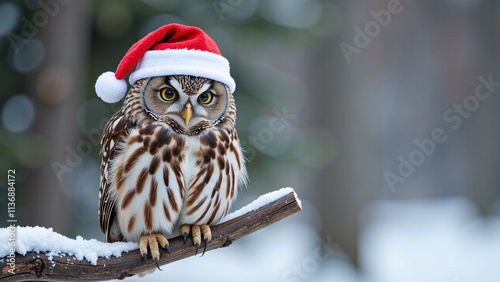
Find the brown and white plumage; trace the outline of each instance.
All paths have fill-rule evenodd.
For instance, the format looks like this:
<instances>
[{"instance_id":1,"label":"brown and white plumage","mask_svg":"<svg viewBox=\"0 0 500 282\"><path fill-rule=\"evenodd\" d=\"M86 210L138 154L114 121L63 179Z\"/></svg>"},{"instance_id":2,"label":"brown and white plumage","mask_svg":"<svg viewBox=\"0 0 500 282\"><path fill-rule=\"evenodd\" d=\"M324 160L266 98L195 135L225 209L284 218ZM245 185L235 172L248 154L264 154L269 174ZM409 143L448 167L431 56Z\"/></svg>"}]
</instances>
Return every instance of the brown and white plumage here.
<instances>
[{"instance_id":1,"label":"brown and white plumage","mask_svg":"<svg viewBox=\"0 0 500 282\"><path fill-rule=\"evenodd\" d=\"M246 172L244 160L235 128L236 110L233 96L225 85L209 79L189 76L166 76L142 79L136 82L130 90L120 111L113 115L105 128L102 140L102 154L99 214L100 226L108 242L125 240L139 242L144 235L155 234L162 234L167 238L180 233L181 225L212 225L226 215L237 194L239 187L246 182ZM177 95L175 100L167 101L173 92ZM209 104L203 103L209 95L211 99Z\"/></svg>"}]
</instances>

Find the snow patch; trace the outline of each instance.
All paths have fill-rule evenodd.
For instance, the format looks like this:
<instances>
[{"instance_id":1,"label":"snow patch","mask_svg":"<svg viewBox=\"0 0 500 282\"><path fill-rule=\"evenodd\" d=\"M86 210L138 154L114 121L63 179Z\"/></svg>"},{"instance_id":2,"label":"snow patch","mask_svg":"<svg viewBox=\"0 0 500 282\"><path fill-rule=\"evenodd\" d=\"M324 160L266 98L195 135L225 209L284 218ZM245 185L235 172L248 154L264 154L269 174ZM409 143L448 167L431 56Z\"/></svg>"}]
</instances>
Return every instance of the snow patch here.
<instances>
[{"instance_id":1,"label":"snow patch","mask_svg":"<svg viewBox=\"0 0 500 282\"><path fill-rule=\"evenodd\" d=\"M220 220L218 224L223 223L245 214L252 211L256 210L268 204L273 202L282 197L288 194L293 192L296 200L302 210L301 202L297 196L293 188L287 187L262 195L251 203L234 212L227 215L227 216Z\"/></svg>"},{"instance_id":2,"label":"snow patch","mask_svg":"<svg viewBox=\"0 0 500 282\"><path fill-rule=\"evenodd\" d=\"M97 264L98 257L103 257L110 258L111 256L120 257L123 252L127 252L138 248L138 243L126 242L107 243L98 241L94 239L86 240L79 236L74 239L69 238L53 231L53 228L35 227L17 227L17 232L16 252L24 256L29 252L46 252L50 261L55 256L60 256L64 254L73 256L80 261L84 259L93 265ZM8 228L0 228L0 242L8 242L9 231ZM0 244L0 257L4 257L10 254L10 247L6 244Z\"/></svg>"}]
</instances>

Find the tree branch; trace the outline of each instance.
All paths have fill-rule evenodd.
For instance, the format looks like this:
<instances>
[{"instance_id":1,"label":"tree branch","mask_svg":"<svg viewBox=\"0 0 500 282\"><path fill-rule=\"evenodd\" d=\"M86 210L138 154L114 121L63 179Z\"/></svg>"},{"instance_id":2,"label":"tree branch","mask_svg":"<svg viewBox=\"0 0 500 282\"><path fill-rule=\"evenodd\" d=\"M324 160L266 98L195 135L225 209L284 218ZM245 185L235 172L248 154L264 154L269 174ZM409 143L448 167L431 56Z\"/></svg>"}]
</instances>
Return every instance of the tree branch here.
<instances>
[{"instance_id":1,"label":"tree branch","mask_svg":"<svg viewBox=\"0 0 500 282\"><path fill-rule=\"evenodd\" d=\"M156 268L155 263L149 260L146 264L138 252L138 250L123 253L121 257L99 258L95 267L85 260L79 261L72 256L65 255L61 256L54 256L51 262L46 253L37 254L31 251L24 256L16 256L16 274L8 273L9 265L4 266L0 275L0 280L10 281L27 280L94 280L92 281L115 279L123 279L141 272ZM266 227L301 210L294 193L292 192L273 202L228 221L212 227L212 239L208 246L207 251L229 246L235 241L256 231ZM165 250L160 249L160 265L165 265L195 255L195 248L190 237L185 245L181 236L169 240L172 253L170 256ZM200 249L204 248L203 241Z\"/></svg>"}]
</instances>

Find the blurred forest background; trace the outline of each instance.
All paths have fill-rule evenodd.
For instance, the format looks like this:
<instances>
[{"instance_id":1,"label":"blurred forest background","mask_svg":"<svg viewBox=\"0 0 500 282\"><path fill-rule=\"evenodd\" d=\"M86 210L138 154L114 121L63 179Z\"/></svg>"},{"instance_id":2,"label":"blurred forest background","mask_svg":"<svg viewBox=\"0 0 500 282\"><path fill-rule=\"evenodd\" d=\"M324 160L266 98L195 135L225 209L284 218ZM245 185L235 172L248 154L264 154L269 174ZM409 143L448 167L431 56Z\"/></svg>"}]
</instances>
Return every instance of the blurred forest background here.
<instances>
[{"instance_id":1,"label":"blurred forest background","mask_svg":"<svg viewBox=\"0 0 500 282\"><path fill-rule=\"evenodd\" d=\"M0 154L1 190L7 191L7 169L16 169L18 224L46 226L66 236L103 239L97 220L100 167L99 142L104 124L123 102L110 105L101 101L94 93L95 79L106 70L114 71L125 53L137 40L161 26L174 22L199 27L212 37L231 64L231 72L236 81L237 128L248 159L250 185L241 192L234 210L262 194L282 187L293 186L304 203L304 212L279 224L296 222L315 230L311 240L336 244L340 259L364 270L360 240L377 203L392 202L405 203L420 199L463 199L475 207L480 215L491 217L500 214L499 142L500 138L498 84L483 81L500 81L499 57L500 43L500 4L492 0L401 1L239 0L190 1L132 0L122 1L27 0L0 2ZM0 206L7 207L7 192L1 192ZM5 224L7 212L0 212L0 221ZM282 237L288 235L274 233L270 236Z\"/></svg>"}]
</instances>

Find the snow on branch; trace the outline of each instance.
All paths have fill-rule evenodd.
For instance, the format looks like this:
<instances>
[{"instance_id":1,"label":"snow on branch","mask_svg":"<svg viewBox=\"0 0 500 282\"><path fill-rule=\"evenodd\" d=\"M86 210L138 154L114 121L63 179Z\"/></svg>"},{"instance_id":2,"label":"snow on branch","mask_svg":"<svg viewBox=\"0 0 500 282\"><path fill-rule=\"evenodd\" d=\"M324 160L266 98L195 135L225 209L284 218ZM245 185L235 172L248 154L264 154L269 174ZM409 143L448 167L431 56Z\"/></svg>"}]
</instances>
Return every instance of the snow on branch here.
<instances>
[{"instance_id":1,"label":"snow on branch","mask_svg":"<svg viewBox=\"0 0 500 282\"><path fill-rule=\"evenodd\" d=\"M15 260L15 274L9 273L10 247L5 244L0 245L0 261L2 266L0 280L10 281L27 280L91 280L95 281L125 278L157 267L154 263L145 263L138 251L138 244L129 242L111 243L100 242L94 239L90 240L85 240L79 236L75 239L71 239L43 227L17 227L17 236ZM208 246L207 251L229 246L235 241L256 231L266 227L303 209L300 202L292 188L284 188L279 190L263 195L253 202L237 211L230 214L219 223L212 227L212 239ZM195 248L190 237L185 245L181 236L169 240L170 244L171 256L164 249L160 250L160 265L165 265L195 255ZM1 228L0 233L0 242L8 242L9 228Z\"/></svg>"}]
</instances>

